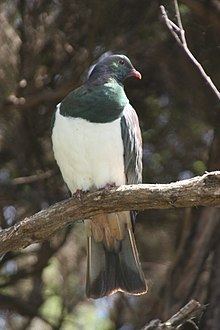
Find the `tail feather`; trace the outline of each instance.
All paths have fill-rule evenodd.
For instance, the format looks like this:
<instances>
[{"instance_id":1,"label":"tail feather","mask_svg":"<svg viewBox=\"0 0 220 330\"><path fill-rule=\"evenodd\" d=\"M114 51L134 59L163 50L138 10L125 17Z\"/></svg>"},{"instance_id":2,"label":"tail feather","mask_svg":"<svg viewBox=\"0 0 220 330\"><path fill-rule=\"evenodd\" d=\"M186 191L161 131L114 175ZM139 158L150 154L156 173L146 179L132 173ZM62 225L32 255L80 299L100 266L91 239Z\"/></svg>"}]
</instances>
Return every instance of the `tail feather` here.
<instances>
[{"instance_id":1,"label":"tail feather","mask_svg":"<svg viewBox=\"0 0 220 330\"><path fill-rule=\"evenodd\" d=\"M139 295L147 292L147 287L143 272L141 267L131 224L129 215L129 220L124 231L123 238L120 240L116 239L117 245L114 241L113 249L103 241L98 241L93 238L92 231L87 230L88 238L88 248L87 271L87 276L86 293L89 298L99 298L113 293L117 291L122 291L133 294ZM117 221L119 220L121 225L121 220L122 214L118 213L117 216ZM112 213L109 219L113 218Z\"/></svg>"},{"instance_id":2,"label":"tail feather","mask_svg":"<svg viewBox=\"0 0 220 330\"><path fill-rule=\"evenodd\" d=\"M104 246L102 242L95 242L92 237L87 239L89 244L88 248L92 248L89 251L90 258L88 258L87 273L86 293L87 297L96 299L111 294L114 290L116 286L116 263L117 261L115 257L115 253L107 250Z\"/></svg>"},{"instance_id":3,"label":"tail feather","mask_svg":"<svg viewBox=\"0 0 220 330\"><path fill-rule=\"evenodd\" d=\"M147 288L145 278L140 263L137 249L133 232L131 229L128 229L127 235L122 243L122 248L120 253L118 254L120 262L120 270L119 274L120 276L119 287L124 291L135 294L142 294L147 292Z\"/></svg>"}]
</instances>

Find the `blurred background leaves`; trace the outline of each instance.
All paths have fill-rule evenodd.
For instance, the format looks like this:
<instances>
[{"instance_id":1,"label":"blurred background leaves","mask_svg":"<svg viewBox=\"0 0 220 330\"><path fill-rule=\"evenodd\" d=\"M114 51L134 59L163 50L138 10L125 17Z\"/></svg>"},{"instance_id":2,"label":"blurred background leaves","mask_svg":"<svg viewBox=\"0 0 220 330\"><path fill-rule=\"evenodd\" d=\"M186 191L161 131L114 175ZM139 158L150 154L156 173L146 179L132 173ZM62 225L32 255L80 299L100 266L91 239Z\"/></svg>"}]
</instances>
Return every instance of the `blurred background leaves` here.
<instances>
[{"instance_id":1,"label":"blurred background leaves","mask_svg":"<svg viewBox=\"0 0 220 330\"><path fill-rule=\"evenodd\" d=\"M107 1L95 0L2 0L0 7L0 227L5 228L69 195L53 157L50 136L50 120L56 104L70 91L82 83L89 67L99 56L108 51L127 54L143 77L141 82L131 80L126 82L125 88L131 102L138 113L144 141L144 183L164 183L203 174L207 170L220 169L220 118L219 105L201 78L171 37L160 19L159 1L111 0ZM150 284L150 290L147 296L134 297L120 294L94 301L85 299L86 248L84 231L81 223L67 228L46 242L33 245L21 251L8 253L0 263L0 329L107 329L139 329L152 318L167 318L192 297L210 305L199 323L201 329L213 329L218 320L220 277L219 210L201 208L193 210L150 210L139 214L136 229L136 234L144 270ZM189 46L216 84L220 87L220 6L217 0L181 0L180 8ZM160 1L167 7L170 17L175 16L171 1ZM34 175L35 180L25 178Z\"/></svg>"}]
</instances>

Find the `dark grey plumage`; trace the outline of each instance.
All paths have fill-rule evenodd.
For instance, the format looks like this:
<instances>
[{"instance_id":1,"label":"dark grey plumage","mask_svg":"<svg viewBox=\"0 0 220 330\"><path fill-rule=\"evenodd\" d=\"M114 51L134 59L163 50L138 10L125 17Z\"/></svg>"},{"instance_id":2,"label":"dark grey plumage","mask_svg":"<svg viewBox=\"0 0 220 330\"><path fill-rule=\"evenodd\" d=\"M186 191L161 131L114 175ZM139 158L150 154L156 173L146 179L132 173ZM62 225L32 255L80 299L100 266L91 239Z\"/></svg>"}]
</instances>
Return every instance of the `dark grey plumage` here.
<instances>
[{"instance_id":1,"label":"dark grey plumage","mask_svg":"<svg viewBox=\"0 0 220 330\"><path fill-rule=\"evenodd\" d=\"M142 182L142 144L141 133L138 118L136 112L130 104L124 108L123 115L121 119L121 129L124 148L124 162L126 178L126 184L133 184Z\"/></svg>"}]
</instances>

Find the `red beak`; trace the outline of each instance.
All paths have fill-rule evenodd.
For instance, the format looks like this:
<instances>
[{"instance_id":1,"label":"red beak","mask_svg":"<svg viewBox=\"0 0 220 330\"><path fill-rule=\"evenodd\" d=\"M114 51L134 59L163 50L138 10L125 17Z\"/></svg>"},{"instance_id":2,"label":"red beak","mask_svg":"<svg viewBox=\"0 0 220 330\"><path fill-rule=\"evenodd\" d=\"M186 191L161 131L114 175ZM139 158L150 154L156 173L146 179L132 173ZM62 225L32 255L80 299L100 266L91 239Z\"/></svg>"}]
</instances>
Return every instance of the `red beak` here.
<instances>
[{"instance_id":1,"label":"red beak","mask_svg":"<svg viewBox=\"0 0 220 330\"><path fill-rule=\"evenodd\" d=\"M129 77L134 77L138 79L141 79L142 77L140 72L135 69L132 69L128 76Z\"/></svg>"}]
</instances>

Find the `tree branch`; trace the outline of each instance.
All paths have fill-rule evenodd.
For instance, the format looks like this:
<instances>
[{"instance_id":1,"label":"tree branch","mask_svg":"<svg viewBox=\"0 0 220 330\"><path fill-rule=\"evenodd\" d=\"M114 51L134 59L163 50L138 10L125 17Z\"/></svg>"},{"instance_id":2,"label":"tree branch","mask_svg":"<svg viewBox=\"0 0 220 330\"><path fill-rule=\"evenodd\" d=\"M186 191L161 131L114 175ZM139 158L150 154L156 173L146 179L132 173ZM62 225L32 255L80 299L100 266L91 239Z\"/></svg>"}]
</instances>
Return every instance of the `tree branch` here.
<instances>
[{"instance_id":1,"label":"tree branch","mask_svg":"<svg viewBox=\"0 0 220 330\"><path fill-rule=\"evenodd\" d=\"M102 213L130 210L159 209L179 208L183 207L202 206L220 206L220 171L215 171L196 177L190 179L167 184L150 184L128 185L122 186L108 190L102 190L94 192L85 193L81 200L74 197L68 199L57 203L47 209L41 211L25 219L11 227L0 231L0 253L4 253L12 250L16 250L27 246L31 244L45 240L52 236L56 231L62 229L68 224Z\"/></svg>"},{"instance_id":2,"label":"tree branch","mask_svg":"<svg viewBox=\"0 0 220 330\"><path fill-rule=\"evenodd\" d=\"M44 172L42 172L42 171L37 174L34 174L29 176L23 177L19 177L12 179L11 184L17 186L15 185L31 184L36 182L45 180L51 177L56 174L56 171L51 169L52 170L48 170Z\"/></svg>"},{"instance_id":3,"label":"tree branch","mask_svg":"<svg viewBox=\"0 0 220 330\"><path fill-rule=\"evenodd\" d=\"M168 320L162 324L160 320L153 320L147 325L142 329L145 330L171 330L180 329L179 326L185 324L186 324L186 322L191 324L191 327L188 329L198 329L196 325L191 319L197 316L201 313L204 308L200 303L195 300L192 300L183 307L174 315Z\"/></svg>"},{"instance_id":4,"label":"tree branch","mask_svg":"<svg viewBox=\"0 0 220 330\"><path fill-rule=\"evenodd\" d=\"M26 96L25 98L23 97L18 97L14 95L9 96L9 97L3 104L1 108L1 111L9 111L13 109L20 110L24 110L39 106L40 105L44 103L48 103L47 104L52 102L56 103L60 101L66 94L76 87L76 84L72 81L70 81L65 84L53 90L49 89L45 89L44 91L41 90L33 95Z\"/></svg>"},{"instance_id":5,"label":"tree branch","mask_svg":"<svg viewBox=\"0 0 220 330\"><path fill-rule=\"evenodd\" d=\"M178 44L184 51L187 56L199 72L201 76L206 83L207 85L217 98L219 102L220 100L220 93L219 91L211 79L206 73L202 66L194 56L188 48L185 36L185 32L183 28L177 0L174 0L174 3L177 20L177 25L169 19L169 18L165 9L162 5L160 7L162 15L162 18L164 22L169 30L172 36L174 37Z\"/></svg>"}]
</instances>

